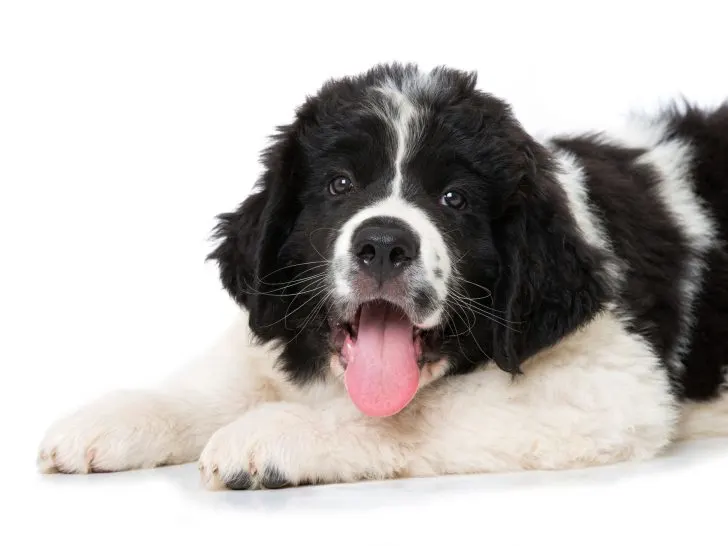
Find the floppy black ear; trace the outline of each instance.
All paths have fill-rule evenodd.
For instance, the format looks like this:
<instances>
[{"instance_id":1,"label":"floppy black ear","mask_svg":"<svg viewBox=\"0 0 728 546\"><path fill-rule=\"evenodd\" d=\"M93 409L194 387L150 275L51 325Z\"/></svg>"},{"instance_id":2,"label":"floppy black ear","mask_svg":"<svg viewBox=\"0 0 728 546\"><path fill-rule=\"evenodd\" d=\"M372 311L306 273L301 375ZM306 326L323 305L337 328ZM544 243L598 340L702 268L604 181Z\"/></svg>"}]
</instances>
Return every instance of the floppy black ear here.
<instances>
[{"instance_id":1,"label":"floppy black ear","mask_svg":"<svg viewBox=\"0 0 728 546\"><path fill-rule=\"evenodd\" d=\"M493 223L494 235L500 258L499 278L494 293L497 308L506 311L507 326L496 325L493 342L493 357L499 367L512 373L519 373L521 363L539 351L552 345L590 319L601 309L606 297L606 286L601 275L603 257L599 251L586 243L580 234L570 211L566 196L554 177L547 152L534 143L526 152L526 161L522 179L505 205L501 215Z\"/></svg>"},{"instance_id":2,"label":"floppy black ear","mask_svg":"<svg viewBox=\"0 0 728 546\"><path fill-rule=\"evenodd\" d=\"M282 268L280 253L300 211L297 202L295 126L281 127L273 143L263 154L264 173L256 185L255 191L233 212L219 215L214 237L218 240L218 245L208 257L218 263L222 285L238 304L247 308L249 312L251 325L255 331L259 325L265 324L272 315L271 307L275 302L274 298L264 296L267 290L260 288L260 279L265 278L269 283L277 280L275 273Z\"/></svg>"},{"instance_id":3,"label":"floppy black ear","mask_svg":"<svg viewBox=\"0 0 728 546\"><path fill-rule=\"evenodd\" d=\"M251 195L233 212L218 215L218 222L213 235L219 242L218 246L209 254L208 259L216 261L218 265L221 283L231 296L239 305L248 307L254 284L259 241L262 233L262 224L261 219L266 205L268 193L265 189Z\"/></svg>"}]
</instances>

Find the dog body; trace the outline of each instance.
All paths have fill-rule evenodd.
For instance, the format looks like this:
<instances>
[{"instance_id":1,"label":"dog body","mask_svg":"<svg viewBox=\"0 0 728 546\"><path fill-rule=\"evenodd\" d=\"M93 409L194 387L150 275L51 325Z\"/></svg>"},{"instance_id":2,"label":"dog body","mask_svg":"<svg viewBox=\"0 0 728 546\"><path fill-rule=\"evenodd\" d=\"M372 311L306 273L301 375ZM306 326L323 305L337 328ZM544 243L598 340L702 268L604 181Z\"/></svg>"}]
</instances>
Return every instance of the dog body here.
<instances>
[{"instance_id":1,"label":"dog body","mask_svg":"<svg viewBox=\"0 0 728 546\"><path fill-rule=\"evenodd\" d=\"M155 390L111 394L52 425L42 443L39 456L41 470L71 472L111 471L198 461L206 485L236 489L524 469L562 469L654 457L675 440L727 433L728 257L724 249L728 212L728 105L707 112L688 106L647 118L631 118L620 129L537 141L522 129L505 103L475 89L475 75L442 68L424 73L414 66L379 66L360 76L331 81L299 108L293 124L281 128L263 157L265 171L255 190L235 212L220 216L217 247L210 257L219 263L222 283L241 308L240 319L209 353Z\"/></svg>"}]
</instances>

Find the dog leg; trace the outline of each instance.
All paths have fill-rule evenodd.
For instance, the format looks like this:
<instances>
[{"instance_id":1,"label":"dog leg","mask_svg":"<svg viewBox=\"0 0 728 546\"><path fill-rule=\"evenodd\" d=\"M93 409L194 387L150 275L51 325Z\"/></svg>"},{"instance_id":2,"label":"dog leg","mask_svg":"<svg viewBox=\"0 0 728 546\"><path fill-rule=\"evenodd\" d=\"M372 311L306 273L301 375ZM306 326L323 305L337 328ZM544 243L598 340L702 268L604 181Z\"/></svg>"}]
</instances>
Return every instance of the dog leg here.
<instances>
[{"instance_id":1,"label":"dog leg","mask_svg":"<svg viewBox=\"0 0 728 546\"><path fill-rule=\"evenodd\" d=\"M197 459L204 445L217 429L234 420L251 407L262 402L276 399L276 391L264 375L264 369L270 369L270 355L265 350L249 346L246 317L242 316L239 321L206 355L190 364L155 390L114 392L106 395L56 422L50 427L41 443L38 456L38 466L41 472L81 473L125 470L191 462Z\"/></svg>"},{"instance_id":2,"label":"dog leg","mask_svg":"<svg viewBox=\"0 0 728 546\"><path fill-rule=\"evenodd\" d=\"M618 321L607 315L525 365L525 375L514 378L493 367L464 376L450 377L422 390L407 408L393 417L378 419L361 415L347 398L342 397L317 407L280 402L261 405L214 434L200 458L203 481L211 488L225 487L238 489L404 477L542 469L566 469L654 457L673 440L679 409L670 391L666 372L642 338L627 333Z\"/></svg>"}]
</instances>

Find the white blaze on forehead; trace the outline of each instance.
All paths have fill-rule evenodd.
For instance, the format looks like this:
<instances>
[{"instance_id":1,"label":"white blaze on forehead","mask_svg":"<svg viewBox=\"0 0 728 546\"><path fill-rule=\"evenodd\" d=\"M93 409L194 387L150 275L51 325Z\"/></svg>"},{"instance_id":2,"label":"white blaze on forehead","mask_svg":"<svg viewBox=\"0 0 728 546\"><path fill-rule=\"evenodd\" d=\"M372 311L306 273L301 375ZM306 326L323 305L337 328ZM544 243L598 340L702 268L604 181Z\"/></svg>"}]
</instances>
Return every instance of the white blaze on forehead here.
<instances>
[{"instance_id":1,"label":"white blaze on forehead","mask_svg":"<svg viewBox=\"0 0 728 546\"><path fill-rule=\"evenodd\" d=\"M434 289L438 301L443 302L447 294L448 281L451 274L451 260L442 234L424 211L404 198L404 167L416 146L422 129L422 118L425 113L413 98L414 94L431 92L436 83L428 73L417 73L406 76L400 85L389 79L374 90L380 95L371 105L372 109L391 129L393 137L391 143L394 148L391 152L394 174L384 198L359 211L346 222L339 231L334 248L333 273L336 292L339 297L347 297L351 292L349 277L356 266L353 262L353 255L350 248L353 235L357 228L368 219L378 217L388 217L398 219L407 225L419 238L420 250L418 261L411 269L413 275L412 289L422 288L428 285ZM441 309L437 309L426 321L426 326L435 326L439 320Z\"/></svg>"},{"instance_id":2,"label":"white blaze on forehead","mask_svg":"<svg viewBox=\"0 0 728 546\"><path fill-rule=\"evenodd\" d=\"M396 151L394 159L394 165L395 173L391 183L391 196L402 196L403 176L403 165L417 137L418 112L411 99L390 81L384 86L376 89L381 92L389 103L384 111L377 109L379 114L384 116L386 122L391 125L396 137Z\"/></svg>"}]
</instances>

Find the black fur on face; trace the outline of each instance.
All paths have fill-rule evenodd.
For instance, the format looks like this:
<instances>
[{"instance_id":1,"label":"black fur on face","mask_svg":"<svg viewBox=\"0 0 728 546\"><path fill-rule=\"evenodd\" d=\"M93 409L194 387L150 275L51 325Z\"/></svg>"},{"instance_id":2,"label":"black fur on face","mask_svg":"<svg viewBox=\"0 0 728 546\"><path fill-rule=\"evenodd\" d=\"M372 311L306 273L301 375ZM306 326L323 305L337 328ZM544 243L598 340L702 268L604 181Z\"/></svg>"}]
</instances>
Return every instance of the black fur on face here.
<instances>
[{"instance_id":1,"label":"black fur on face","mask_svg":"<svg viewBox=\"0 0 728 546\"><path fill-rule=\"evenodd\" d=\"M445 357L450 362L449 373L465 373L490 360L511 373L518 373L524 360L568 334L601 309L608 287L601 277L602 257L579 236L548 152L523 131L504 102L475 89L475 75L442 68L424 74L412 65L379 66L360 76L330 82L298 109L294 123L281 128L262 158L264 172L254 192L232 213L220 215L216 235L220 244L209 256L219 264L222 283L235 300L249 311L251 330L263 341L279 340L282 351L281 366L298 384L322 376L341 347L341 335L360 299L342 299L332 281L334 248L343 225L359 211L388 198L395 176L401 176L401 196L406 202L424 213L443 239L449 263L447 271L433 269L434 278L446 278L446 297L433 302L433 295L415 295L413 286L407 285L412 317L439 308L438 323L422 332L424 359L435 361ZM406 154L399 154L397 126L386 115L390 98L374 88L385 85L406 97L418 118L404 127L410 135ZM331 183L342 176L350 183L336 182L335 188L348 188L343 196L331 191Z\"/></svg>"}]
</instances>

